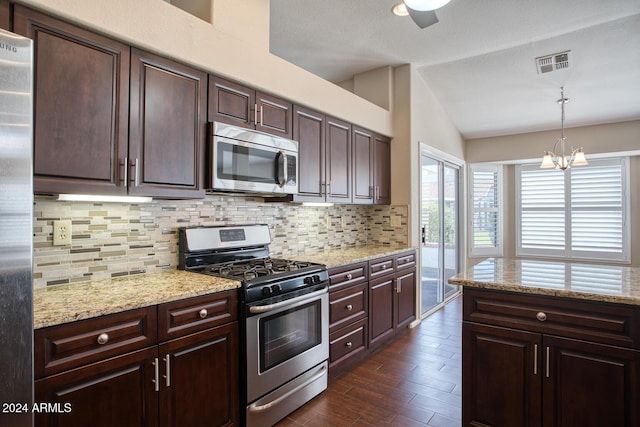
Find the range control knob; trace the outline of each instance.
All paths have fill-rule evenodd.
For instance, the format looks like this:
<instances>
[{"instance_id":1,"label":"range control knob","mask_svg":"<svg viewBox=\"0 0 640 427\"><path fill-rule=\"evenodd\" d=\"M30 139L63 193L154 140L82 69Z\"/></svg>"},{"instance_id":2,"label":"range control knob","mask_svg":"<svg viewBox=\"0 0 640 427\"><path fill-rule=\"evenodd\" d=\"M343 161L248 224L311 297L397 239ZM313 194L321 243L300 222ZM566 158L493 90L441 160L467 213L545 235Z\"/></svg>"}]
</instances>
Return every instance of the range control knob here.
<instances>
[{"instance_id":1,"label":"range control knob","mask_svg":"<svg viewBox=\"0 0 640 427\"><path fill-rule=\"evenodd\" d=\"M303 282L307 285L311 285L315 283L314 280L313 276L308 276L304 278Z\"/></svg>"},{"instance_id":2,"label":"range control knob","mask_svg":"<svg viewBox=\"0 0 640 427\"><path fill-rule=\"evenodd\" d=\"M266 286L262 288L262 294L265 296L270 296L272 293L272 289L270 287Z\"/></svg>"},{"instance_id":3,"label":"range control knob","mask_svg":"<svg viewBox=\"0 0 640 427\"><path fill-rule=\"evenodd\" d=\"M275 284L270 287L273 294L274 293L278 293L282 291L282 289L281 285L277 284Z\"/></svg>"}]
</instances>

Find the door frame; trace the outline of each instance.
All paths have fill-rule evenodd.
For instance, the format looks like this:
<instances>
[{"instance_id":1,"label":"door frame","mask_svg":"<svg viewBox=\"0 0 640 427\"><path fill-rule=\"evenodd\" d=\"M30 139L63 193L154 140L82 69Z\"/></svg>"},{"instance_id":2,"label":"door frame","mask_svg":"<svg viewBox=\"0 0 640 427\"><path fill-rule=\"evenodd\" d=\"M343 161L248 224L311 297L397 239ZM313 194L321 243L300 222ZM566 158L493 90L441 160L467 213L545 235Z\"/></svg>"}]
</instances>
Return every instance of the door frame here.
<instances>
[{"instance_id":1,"label":"door frame","mask_svg":"<svg viewBox=\"0 0 640 427\"><path fill-rule=\"evenodd\" d=\"M457 220L458 224L458 231L457 235L458 247L458 260L460 271L465 271L467 263L466 251L467 241L466 227L467 221L467 211L466 207L467 199L466 172L465 161L450 154L421 142L420 147L419 155L417 160L419 173L418 197L417 199L419 218L421 217L421 202L422 196L421 192L422 180L422 157L425 156L458 169L458 216ZM462 293L462 288L443 300L444 301L423 314L422 311L422 280L421 276L422 266L422 240L418 237L418 250L417 271L419 274L417 280L416 308L417 318L421 320L425 318L442 307L449 301ZM419 224L417 232L421 233L421 219L419 219Z\"/></svg>"}]
</instances>

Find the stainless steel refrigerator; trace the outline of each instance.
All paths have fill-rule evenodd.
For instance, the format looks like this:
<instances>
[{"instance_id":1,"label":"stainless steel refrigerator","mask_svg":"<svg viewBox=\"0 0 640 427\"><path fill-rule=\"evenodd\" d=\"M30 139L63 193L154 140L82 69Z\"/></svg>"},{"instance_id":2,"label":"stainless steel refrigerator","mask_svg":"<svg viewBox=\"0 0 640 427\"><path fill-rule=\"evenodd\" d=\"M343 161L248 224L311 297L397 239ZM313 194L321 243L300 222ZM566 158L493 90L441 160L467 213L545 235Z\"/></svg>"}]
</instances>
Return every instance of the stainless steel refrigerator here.
<instances>
[{"instance_id":1,"label":"stainless steel refrigerator","mask_svg":"<svg viewBox=\"0 0 640 427\"><path fill-rule=\"evenodd\" d=\"M33 91L32 40L0 29L0 406L0 425L5 427L32 426L33 382L33 332L32 241L33 237L32 132Z\"/></svg>"}]
</instances>

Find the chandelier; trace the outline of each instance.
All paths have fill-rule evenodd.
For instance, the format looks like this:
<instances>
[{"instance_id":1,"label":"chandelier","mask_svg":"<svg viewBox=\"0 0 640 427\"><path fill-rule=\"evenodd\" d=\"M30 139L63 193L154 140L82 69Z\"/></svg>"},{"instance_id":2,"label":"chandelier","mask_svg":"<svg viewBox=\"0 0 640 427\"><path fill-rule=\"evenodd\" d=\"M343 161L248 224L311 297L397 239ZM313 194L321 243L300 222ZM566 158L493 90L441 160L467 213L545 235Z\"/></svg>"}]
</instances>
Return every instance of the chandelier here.
<instances>
[{"instance_id":1,"label":"chandelier","mask_svg":"<svg viewBox=\"0 0 640 427\"><path fill-rule=\"evenodd\" d=\"M572 166L578 166L587 165L588 163L585 157L582 147L575 149L569 143L569 149L567 152L567 139L564 134L565 104L569 102L569 99L564 97L564 88L561 86L561 98L557 101L561 106L561 136L554 145L552 151L545 151L540 168L556 168L564 171ZM570 151L570 154L565 154Z\"/></svg>"}]
</instances>

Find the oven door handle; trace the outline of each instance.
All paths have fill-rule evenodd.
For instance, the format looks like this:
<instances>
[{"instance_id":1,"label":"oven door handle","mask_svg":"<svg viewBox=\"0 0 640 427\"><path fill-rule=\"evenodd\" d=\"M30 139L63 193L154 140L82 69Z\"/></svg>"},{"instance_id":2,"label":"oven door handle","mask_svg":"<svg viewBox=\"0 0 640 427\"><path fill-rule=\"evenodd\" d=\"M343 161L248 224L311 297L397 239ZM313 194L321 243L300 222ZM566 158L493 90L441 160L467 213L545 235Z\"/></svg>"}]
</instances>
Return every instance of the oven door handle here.
<instances>
[{"instance_id":1,"label":"oven door handle","mask_svg":"<svg viewBox=\"0 0 640 427\"><path fill-rule=\"evenodd\" d=\"M249 312L255 314L263 313L275 310L284 307L289 306L292 304L307 300L311 300L328 292L325 288L321 290L312 292L308 294L303 295L272 304L267 305L253 306L249 306Z\"/></svg>"},{"instance_id":2,"label":"oven door handle","mask_svg":"<svg viewBox=\"0 0 640 427\"><path fill-rule=\"evenodd\" d=\"M303 388L316 381L325 375L326 366L322 366L319 372L301 384L272 401L263 405L257 406L252 405L248 408L250 412L261 412L266 410L278 404L292 395L296 393Z\"/></svg>"}]
</instances>

